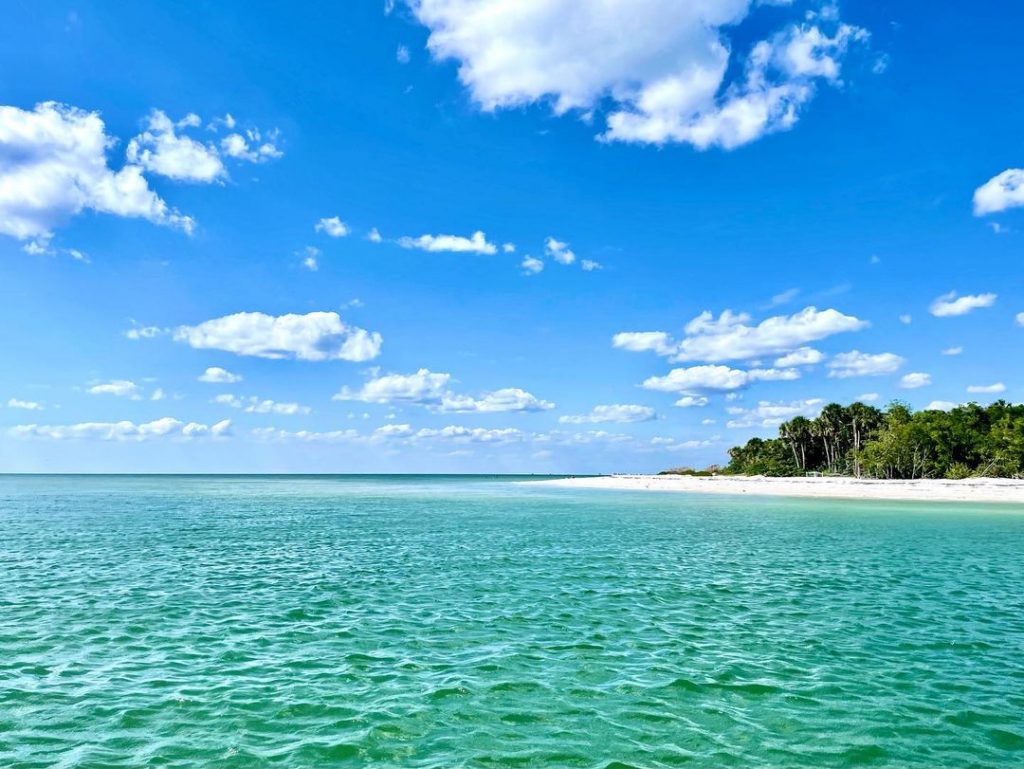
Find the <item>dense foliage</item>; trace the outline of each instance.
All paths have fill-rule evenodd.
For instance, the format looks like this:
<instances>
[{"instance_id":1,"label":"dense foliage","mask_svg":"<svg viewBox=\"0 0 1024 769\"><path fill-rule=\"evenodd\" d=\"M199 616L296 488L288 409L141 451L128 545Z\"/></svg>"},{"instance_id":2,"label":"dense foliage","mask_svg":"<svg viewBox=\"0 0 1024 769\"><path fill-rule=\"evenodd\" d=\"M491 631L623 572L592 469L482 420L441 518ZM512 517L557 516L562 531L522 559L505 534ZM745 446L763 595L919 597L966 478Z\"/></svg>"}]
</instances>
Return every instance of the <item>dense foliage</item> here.
<instances>
[{"instance_id":1,"label":"dense foliage","mask_svg":"<svg viewBox=\"0 0 1024 769\"><path fill-rule=\"evenodd\" d=\"M885 411L857 402L846 407L829 403L815 419L797 417L782 424L777 439L753 438L744 445L730 450L729 473L787 476L816 472L896 479L933 478L962 478L974 476L1018 477L1024 474L1024 406L998 401L986 407L975 404L962 405L947 412L932 410L913 412L904 404L895 401Z\"/></svg>"}]
</instances>

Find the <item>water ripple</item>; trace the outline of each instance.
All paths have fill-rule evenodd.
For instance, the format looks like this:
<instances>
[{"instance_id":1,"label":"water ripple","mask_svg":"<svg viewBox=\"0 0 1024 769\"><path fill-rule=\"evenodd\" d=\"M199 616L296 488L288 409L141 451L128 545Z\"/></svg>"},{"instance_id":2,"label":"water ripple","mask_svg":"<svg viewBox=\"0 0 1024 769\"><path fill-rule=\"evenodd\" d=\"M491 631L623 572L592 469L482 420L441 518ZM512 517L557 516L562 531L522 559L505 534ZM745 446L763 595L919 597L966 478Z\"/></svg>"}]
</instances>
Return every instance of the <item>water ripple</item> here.
<instances>
[{"instance_id":1,"label":"water ripple","mask_svg":"<svg viewBox=\"0 0 1024 769\"><path fill-rule=\"evenodd\" d=\"M1024 766L1024 516L954 508L541 491L493 481L245 478L10 478L0 478L0 765L7 767L472 767L879 766Z\"/></svg>"}]
</instances>

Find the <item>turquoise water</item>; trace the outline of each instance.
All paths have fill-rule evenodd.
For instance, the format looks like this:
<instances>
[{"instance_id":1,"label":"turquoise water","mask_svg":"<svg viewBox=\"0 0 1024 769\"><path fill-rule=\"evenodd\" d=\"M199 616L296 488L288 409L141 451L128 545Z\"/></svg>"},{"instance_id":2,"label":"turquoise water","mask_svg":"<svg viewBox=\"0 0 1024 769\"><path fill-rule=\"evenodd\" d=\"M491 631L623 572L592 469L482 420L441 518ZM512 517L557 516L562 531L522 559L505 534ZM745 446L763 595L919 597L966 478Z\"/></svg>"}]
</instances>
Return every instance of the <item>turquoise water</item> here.
<instances>
[{"instance_id":1,"label":"turquoise water","mask_svg":"<svg viewBox=\"0 0 1024 769\"><path fill-rule=\"evenodd\" d=\"M919 766L1024 767L1024 511L1005 508L834 502L571 491L508 483L506 479L309 477L5 477L0 486L0 767L402 767Z\"/></svg>"}]
</instances>

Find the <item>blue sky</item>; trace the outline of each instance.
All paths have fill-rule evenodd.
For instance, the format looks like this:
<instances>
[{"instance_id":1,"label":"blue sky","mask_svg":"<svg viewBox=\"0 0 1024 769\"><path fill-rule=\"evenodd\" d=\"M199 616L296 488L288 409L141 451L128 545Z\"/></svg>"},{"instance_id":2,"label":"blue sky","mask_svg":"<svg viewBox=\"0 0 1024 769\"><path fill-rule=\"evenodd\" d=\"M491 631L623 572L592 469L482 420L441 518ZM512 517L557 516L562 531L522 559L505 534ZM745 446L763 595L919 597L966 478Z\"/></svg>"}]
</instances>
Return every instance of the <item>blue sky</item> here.
<instances>
[{"instance_id":1,"label":"blue sky","mask_svg":"<svg viewBox=\"0 0 1024 769\"><path fill-rule=\"evenodd\" d=\"M0 36L0 467L6 471L558 472L637 471L724 461L726 448L831 401L904 399L917 408L1022 396L1024 175L1024 108L1019 82L1018 4L754 3L744 0L608 2L420 0L408 3L347 3L316 13L242 3L38 3L8 8Z\"/></svg>"}]
</instances>

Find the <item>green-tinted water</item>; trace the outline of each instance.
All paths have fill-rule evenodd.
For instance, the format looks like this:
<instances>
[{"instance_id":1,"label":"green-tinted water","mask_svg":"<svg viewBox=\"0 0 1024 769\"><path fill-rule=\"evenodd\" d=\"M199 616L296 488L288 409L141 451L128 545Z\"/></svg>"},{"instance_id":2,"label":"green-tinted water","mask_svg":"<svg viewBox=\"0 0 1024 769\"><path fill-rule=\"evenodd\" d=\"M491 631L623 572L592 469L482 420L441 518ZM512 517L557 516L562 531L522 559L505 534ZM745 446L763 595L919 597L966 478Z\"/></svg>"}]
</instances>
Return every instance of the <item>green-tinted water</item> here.
<instances>
[{"instance_id":1,"label":"green-tinted water","mask_svg":"<svg viewBox=\"0 0 1024 769\"><path fill-rule=\"evenodd\" d=\"M22 767L645 766L1024 766L1024 515L1015 510L573 492L517 485L494 479L0 477L0 767Z\"/></svg>"}]
</instances>

